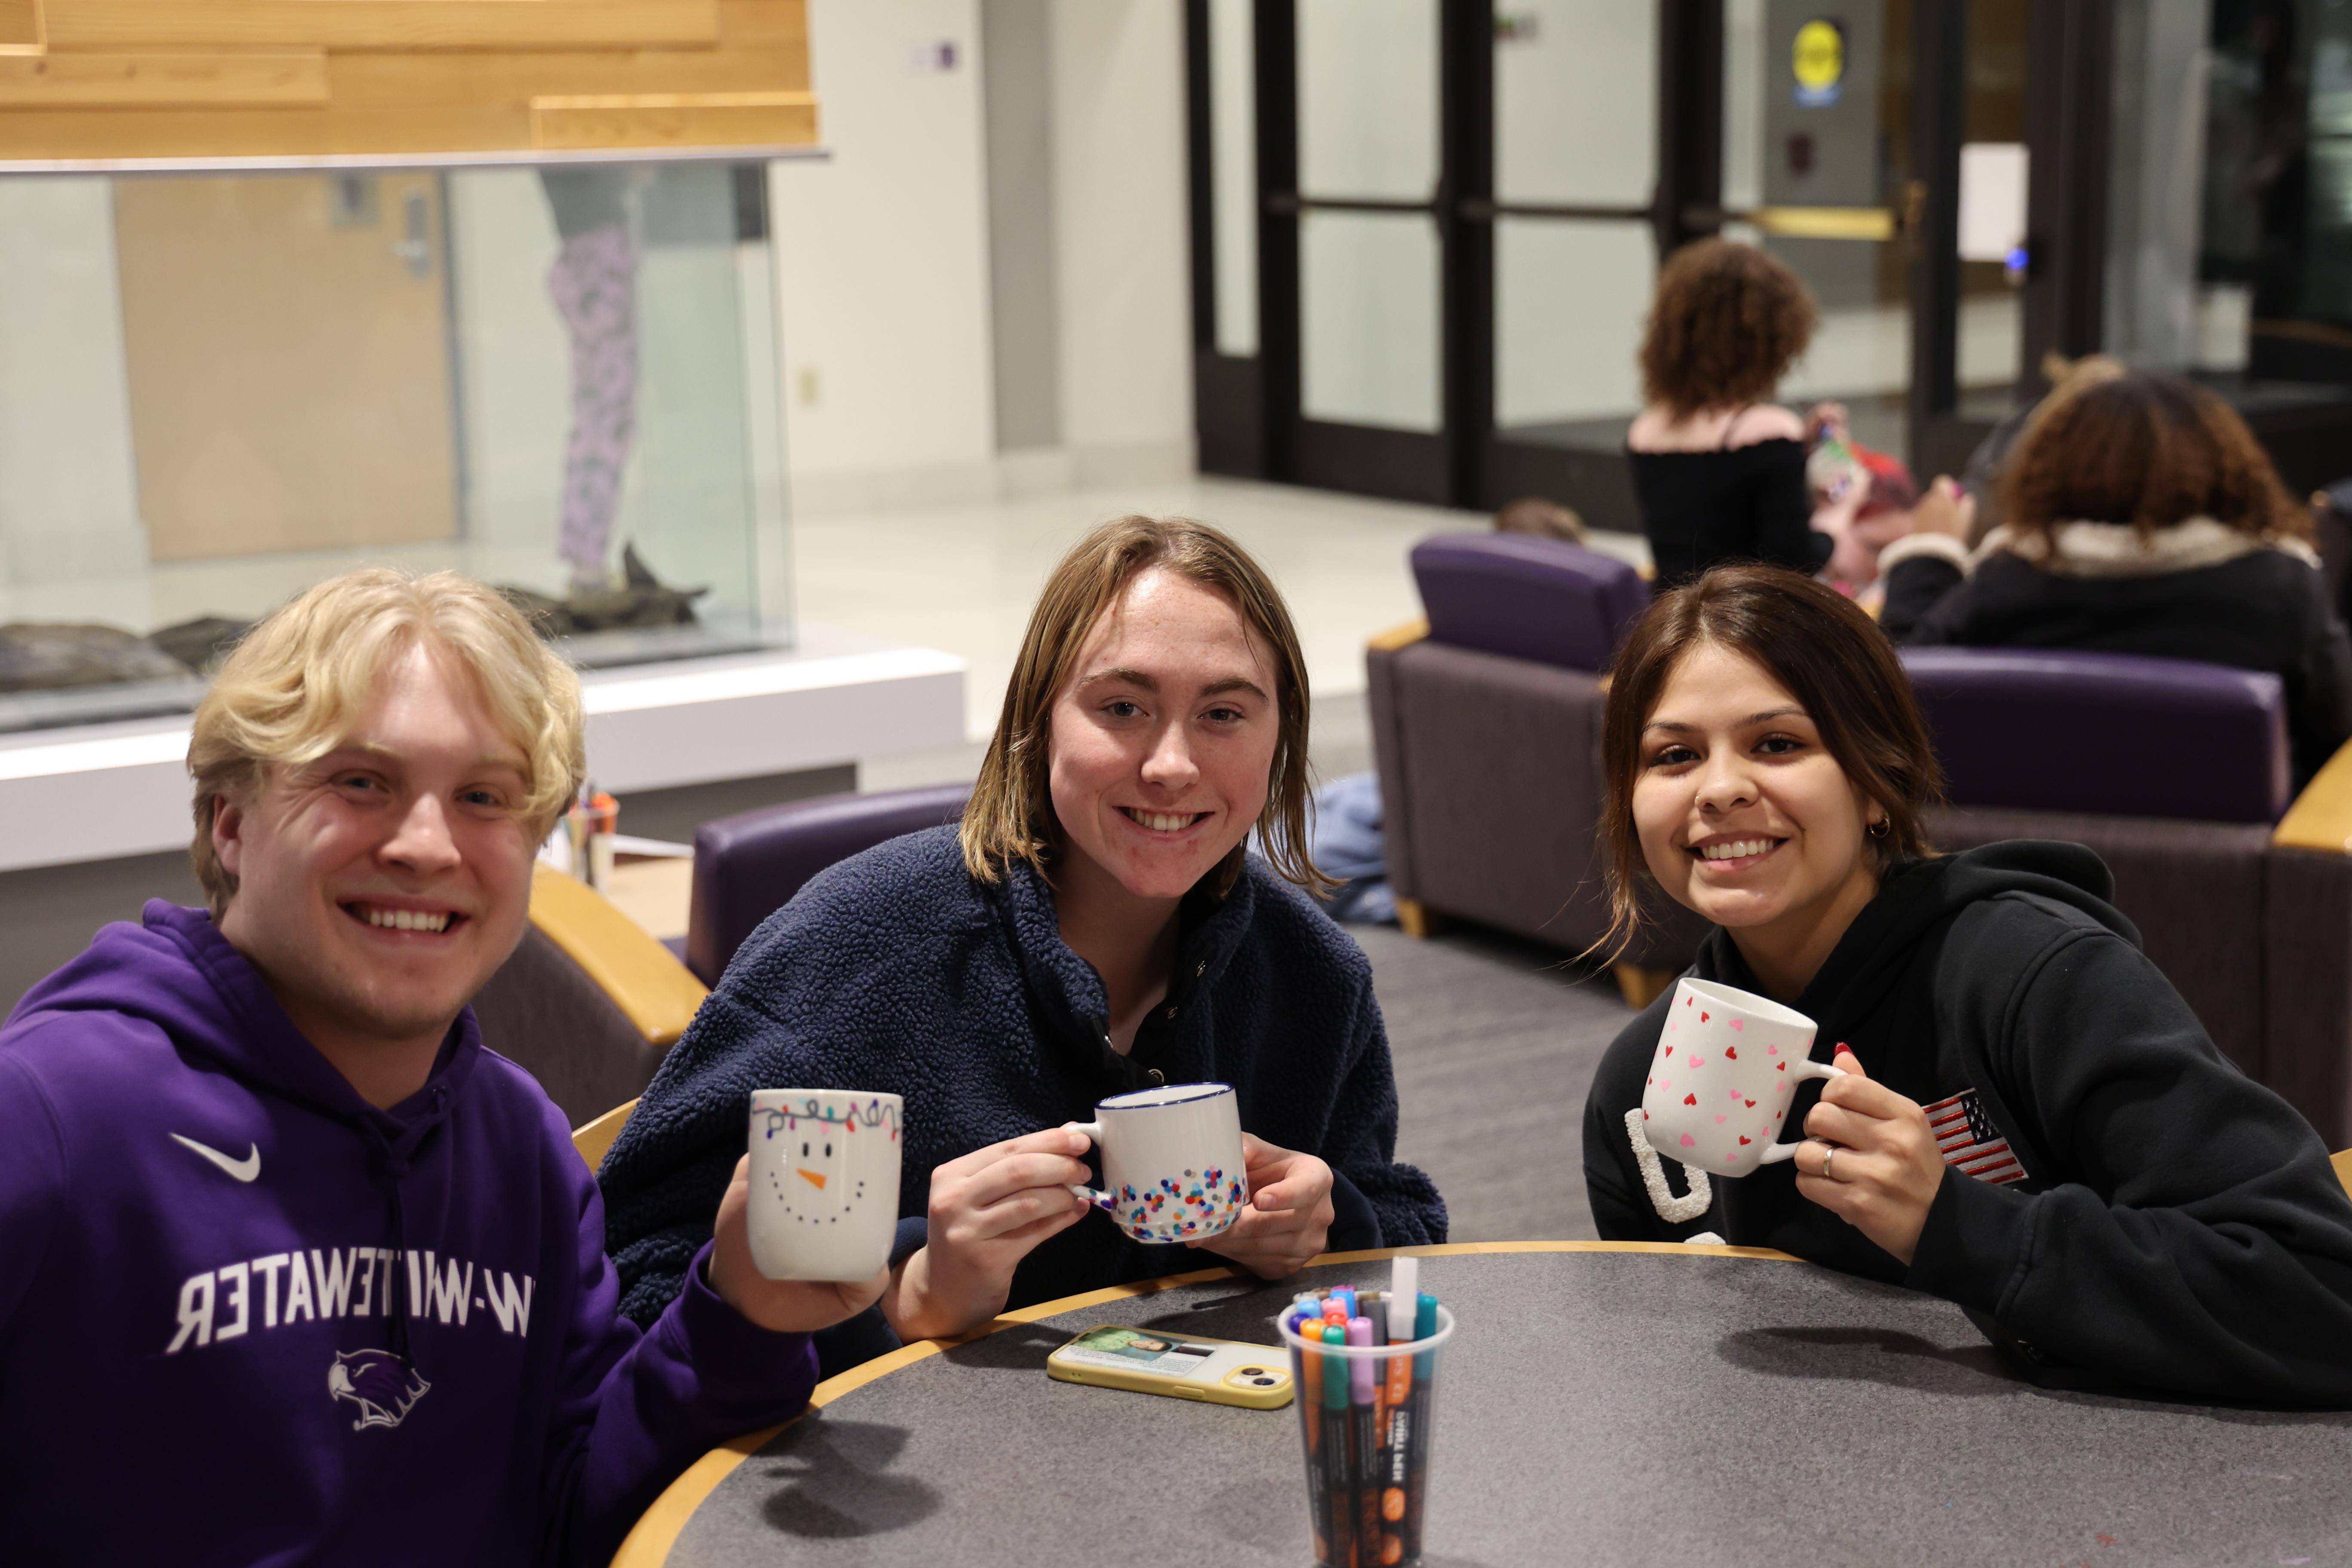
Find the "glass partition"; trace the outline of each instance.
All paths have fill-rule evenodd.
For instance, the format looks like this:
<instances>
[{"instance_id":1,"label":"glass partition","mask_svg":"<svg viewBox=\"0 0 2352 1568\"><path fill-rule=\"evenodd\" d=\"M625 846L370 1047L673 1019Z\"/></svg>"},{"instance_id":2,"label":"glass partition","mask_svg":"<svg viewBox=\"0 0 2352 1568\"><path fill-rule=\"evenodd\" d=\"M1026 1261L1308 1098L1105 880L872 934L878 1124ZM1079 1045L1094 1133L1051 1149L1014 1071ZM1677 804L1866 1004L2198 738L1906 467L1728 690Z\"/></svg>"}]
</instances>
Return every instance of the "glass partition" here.
<instances>
[{"instance_id":1,"label":"glass partition","mask_svg":"<svg viewBox=\"0 0 2352 1568\"><path fill-rule=\"evenodd\" d=\"M791 641L773 297L762 163L653 163L0 178L0 731L169 711L190 707L223 648L254 619L311 583L361 563L462 571L504 588L581 665L598 666L781 646Z\"/></svg>"}]
</instances>

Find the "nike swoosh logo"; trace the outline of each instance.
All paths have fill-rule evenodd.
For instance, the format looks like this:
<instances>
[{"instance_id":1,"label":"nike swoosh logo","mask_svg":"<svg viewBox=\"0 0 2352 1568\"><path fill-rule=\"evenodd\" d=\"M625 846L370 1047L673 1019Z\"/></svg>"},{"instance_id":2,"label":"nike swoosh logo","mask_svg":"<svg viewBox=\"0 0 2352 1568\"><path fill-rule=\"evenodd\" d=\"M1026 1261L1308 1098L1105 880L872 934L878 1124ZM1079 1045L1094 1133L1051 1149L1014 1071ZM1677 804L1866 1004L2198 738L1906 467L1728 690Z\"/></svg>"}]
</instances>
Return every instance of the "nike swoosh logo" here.
<instances>
[{"instance_id":1,"label":"nike swoosh logo","mask_svg":"<svg viewBox=\"0 0 2352 1568\"><path fill-rule=\"evenodd\" d=\"M170 1133L171 1138L215 1165L239 1183L251 1183L257 1177L260 1166L257 1144L249 1144L248 1155L242 1160L235 1159L217 1150L177 1133Z\"/></svg>"}]
</instances>

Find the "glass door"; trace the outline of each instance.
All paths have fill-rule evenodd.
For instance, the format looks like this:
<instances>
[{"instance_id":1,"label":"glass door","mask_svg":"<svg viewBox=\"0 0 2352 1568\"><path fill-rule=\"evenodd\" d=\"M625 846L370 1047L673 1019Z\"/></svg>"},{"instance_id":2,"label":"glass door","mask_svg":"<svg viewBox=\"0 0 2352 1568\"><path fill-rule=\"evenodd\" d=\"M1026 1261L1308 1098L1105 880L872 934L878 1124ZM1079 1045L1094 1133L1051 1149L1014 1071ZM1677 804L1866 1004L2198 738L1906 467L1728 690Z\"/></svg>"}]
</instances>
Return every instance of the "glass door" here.
<instances>
[{"instance_id":1,"label":"glass door","mask_svg":"<svg viewBox=\"0 0 2352 1568\"><path fill-rule=\"evenodd\" d=\"M1636 353L1657 266L1653 200L1660 180L1660 20L1657 0L1519 0L1492 27L1492 201L1473 205L1469 216L1491 222L1493 256L1491 436L1481 489L1486 505L1538 493L1571 505L1592 527L1640 531L1622 454L1626 428L1641 405Z\"/></svg>"},{"instance_id":2,"label":"glass door","mask_svg":"<svg viewBox=\"0 0 2352 1568\"><path fill-rule=\"evenodd\" d=\"M1429 501L1447 500L1441 133L1441 10L1439 0L1295 0L1296 190L1270 195L1274 212L1296 224L1297 384L1296 421L1289 439L1290 478L1307 484Z\"/></svg>"}]
</instances>

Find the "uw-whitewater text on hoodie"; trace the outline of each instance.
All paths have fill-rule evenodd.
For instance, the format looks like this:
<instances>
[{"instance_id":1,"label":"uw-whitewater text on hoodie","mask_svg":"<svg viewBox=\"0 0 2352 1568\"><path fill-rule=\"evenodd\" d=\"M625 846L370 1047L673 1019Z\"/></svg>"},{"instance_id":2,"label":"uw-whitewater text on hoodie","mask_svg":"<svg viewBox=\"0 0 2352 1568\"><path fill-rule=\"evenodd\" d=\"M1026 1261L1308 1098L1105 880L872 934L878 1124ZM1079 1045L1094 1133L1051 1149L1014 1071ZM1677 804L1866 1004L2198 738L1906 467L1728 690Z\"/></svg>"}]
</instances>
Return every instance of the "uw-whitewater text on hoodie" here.
<instances>
[{"instance_id":1,"label":"uw-whitewater text on hoodie","mask_svg":"<svg viewBox=\"0 0 2352 1568\"><path fill-rule=\"evenodd\" d=\"M200 911L152 901L141 925L108 925L85 953L27 993L0 1033L0 1537L13 1563L601 1563L667 1481L714 1445L802 1410L815 1375L808 1336L768 1333L718 1300L697 1263L688 1289L645 1331L618 1315L596 1187L554 1107L523 1070L484 1047L469 1009L459 1016L423 1089L388 1112L371 1107L293 1026L257 973Z\"/></svg>"}]
</instances>

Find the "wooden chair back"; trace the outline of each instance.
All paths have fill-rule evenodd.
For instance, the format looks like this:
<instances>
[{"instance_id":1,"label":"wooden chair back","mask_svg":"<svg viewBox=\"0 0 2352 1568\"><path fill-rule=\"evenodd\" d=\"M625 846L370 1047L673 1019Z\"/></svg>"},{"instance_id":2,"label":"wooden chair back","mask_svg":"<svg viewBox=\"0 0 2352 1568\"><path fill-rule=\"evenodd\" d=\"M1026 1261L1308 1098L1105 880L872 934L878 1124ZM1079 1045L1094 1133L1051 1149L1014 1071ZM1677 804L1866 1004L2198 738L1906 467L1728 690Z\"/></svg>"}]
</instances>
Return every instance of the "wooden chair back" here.
<instances>
[{"instance_id":1,"label":"wooden chair back","mask_svg":"<svg viewBox=\"0 0 2352 1568\"><path fill-rule=\"evenodd\" d=\"M576 1150L593 1173L596 1170L638 1101L632 1100L599 1116L573 1131L572 1137Z\"/></svg>"}]
</instances>

